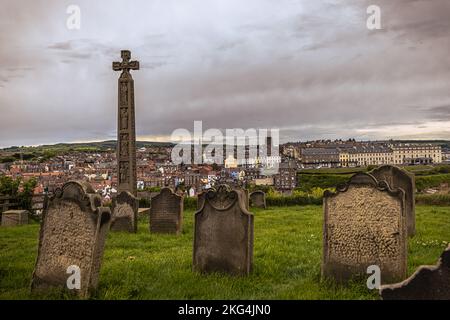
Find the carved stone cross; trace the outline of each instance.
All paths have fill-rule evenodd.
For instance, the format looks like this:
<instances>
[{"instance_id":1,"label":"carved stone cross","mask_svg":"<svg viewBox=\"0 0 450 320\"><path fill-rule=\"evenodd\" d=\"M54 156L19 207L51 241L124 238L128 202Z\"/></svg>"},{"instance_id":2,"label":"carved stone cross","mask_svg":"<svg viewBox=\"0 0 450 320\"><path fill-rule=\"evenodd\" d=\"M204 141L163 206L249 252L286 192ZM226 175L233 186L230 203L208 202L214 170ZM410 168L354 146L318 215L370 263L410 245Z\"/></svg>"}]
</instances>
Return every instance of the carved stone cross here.
<instances>
[{"instance_id":1,"label":"carved stone cross","mask_svg":"<svg viewBox=\"0 0 450 320\"><path fill-rule=\"evenodd\" d=\"M114 71L122 71L118 83L118 127L117 132L118 136L117 143L117 180L118 192L127 191L136 197L137 191L137 187L136 182L137 178L136 171L136 149L135 120L134 89L134 82L129 70L139 70L139 61L131 61L131 52L127 50L121 51L122 62L113 62L112 67Z\"/></svg>"},{"instance_id":2,"label":"carved stone cross","mask_svg":"<svg viewBox=\"0 0 450 320\"><path fill-rule=\"evenodd\" d=\"M114 71L118 71L129 72L129 70L139 70L139 61L130 61L131 59L131 52L128 50L122 50L121 53L122 62L113 62L112 66Z\"/></svg>"}]
</instances>

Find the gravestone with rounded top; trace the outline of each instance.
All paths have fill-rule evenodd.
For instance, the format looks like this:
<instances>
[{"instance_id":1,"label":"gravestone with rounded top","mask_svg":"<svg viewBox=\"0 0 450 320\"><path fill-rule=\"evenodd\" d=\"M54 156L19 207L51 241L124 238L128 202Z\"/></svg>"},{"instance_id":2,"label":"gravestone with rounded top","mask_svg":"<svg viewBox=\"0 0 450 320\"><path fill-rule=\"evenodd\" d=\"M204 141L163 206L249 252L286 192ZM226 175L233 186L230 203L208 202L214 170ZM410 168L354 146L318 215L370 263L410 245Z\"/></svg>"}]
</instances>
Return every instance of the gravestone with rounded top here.
<instances>
[{"instance_id":1,"label":"gravestone with rounded top","mask_svg":"<svg viewBox=\"0 0 450 320\"><path fill-rule=\"evenodd\" d=\"M128 191L121 191L117 196L113 198L112 212L111 227L111 231L124 231L132 233L137 233L137 220L139 205L139 200L135 197Z\"/></svg>"},{"instance_id":2,"label":"gravestone with rounded top","mask_svg":"<svg viewBox=\"0 0 450 320\"><path fill-rule=\"evenodd\" d=\"M194 247L193 258L193 264L194 270L205 273L217 272L226 273L234 275L246 275L251 272L253 261L253 227L254 215L247 210L246 203L247 199L244 191L240 190L233 190L229 187L225 185L220 185L217 190L210 190L205 194L202 206L195 214Z\"/></svg>"},{"instance_id":3,"label":"gravestone with rounded top","mask_svg":"<svg viewBox=\"0 0 450 320\"><path fill-rule=\"evenodd\" d=\"M358 277L367 277L367 267L374 265L380 267L382 284L405 278L407 269L407 231L406 226L404 193L402 189L393 190L384 182L378 182L371 174L359 173L352 177L348 183L337 187L337 193L325 192L323 201L324 206L323 248L322 276L333 278L339 282Z\"/></svg>"},{"instance_id":4,"label":"gravestone with rounded top","mask_svg":"<svg viewBox=\"0 0 450 320\"><path fill-rule=\"evenodd\" d=\"M251 206L258 208L266 209L266 202L265 193L262 191L255 191L250 194L250 202Z\"/></svg>"},{"instance_id":5,"label":"gravestone with rounded top","mask_svg":"<svg viewBox=\"0 0 450 320\"><path fill-rule=\"evenodd\" d=\"M385 285L380 288L380 294L383 300L450 300L450 246L445 250L442 254L438 262L435 266L421 266L411 277L400 283L395 284Z\"/></svg>"},{"instance_id":6,"label":"gravestone with rounded top","mask_svg":"<svg viewBox=\"0 0 450 320\"><path fill-rule=\"evenodd\" d=\"M72 292L82 297L88 297L90 292L98 287L99 274L104 248L106 236L109 229L110 217L110 208L101 207L101 198L88 183L71 181L63 185L62 189L58 189L53 197L49 200L44 209L39 238L38 254L33 274L31 287L33 291L38 291L53 287ZM73 268L79 269L80 288L74 288L67 286L71 274L67 272Z\"/></svg>"},{"instance_id":7,"label":"gravestone with rounded top","mask_svg":"<svg viewBox=\"0 0 450 320\"><path fill-rule=\"evenodd\" d=\"M150 233L169 233L178 234L182 232L183 208L183 196L178 195L169 188L163 188L160 193L151 200L150 217Z\"/></svg>"}]
</instances>

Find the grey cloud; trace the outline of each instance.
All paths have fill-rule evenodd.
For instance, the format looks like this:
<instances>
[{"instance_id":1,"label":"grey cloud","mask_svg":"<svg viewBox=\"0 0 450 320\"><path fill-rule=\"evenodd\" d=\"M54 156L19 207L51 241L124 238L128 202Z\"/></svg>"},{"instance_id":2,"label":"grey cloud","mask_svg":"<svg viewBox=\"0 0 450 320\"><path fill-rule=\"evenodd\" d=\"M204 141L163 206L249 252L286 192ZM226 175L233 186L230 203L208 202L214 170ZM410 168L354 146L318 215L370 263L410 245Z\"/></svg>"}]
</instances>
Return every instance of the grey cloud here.
<instances>
[{"instance_id":1,"label":"grey cloud","mask_svg":"<svg viewBox=\"0 0 450 320\"><path fill-rule=\"evenodd\" d=\"M71 50L73 49L72 45L72 41L67 41L65 42L59 42L48 46L49 49L64 50Z\"/></svg>"},{"instance_id":2,"label":"grey cloud","mask_svg":"<svg viewBox=\"0 0 450 320\"><path fill-rule=\"evenodd\" d=\"M383 30L384 29L389 32L397 34L397 39L407 39L415 41L421 41L444 37L449 39L450 19L448 19L450 12L450 2L446 0L397 0L393 1L389 0L379 0L375 2L371 0L354 0L353 4L362 8L366 8L370 5L375 4L381 8Z\"/></svg>"},{"instance_id":3,"label":"grey cloud","mask_svg":"<svg viewBox=\"0 0 450 320\"><path fill-rule=\"evenodd\" d=\"M393 135L450 137L443 121L449 120L445 108L450 100L450 62L448 58L449 36L445 31L450 16L447 1L377 0L377 4L381 6L383 31L370 31L365 28L369 0L310 1L281 0L277 2L262 0L237 1L233 0L204 2L200 0L154 2L136 0L132 7L139 10L123 9L122 1L79 1L82 11L82 29L76 32L65 30L65 4L41 0L27 4L39 19L23 12L20 2L5 0L9 14L0 13L0 41L14 47L14 54L0 47L0 86L4 86L0 99L0 111L9 117L0 128L0 145L105 139L115 136L117 74L111 70L111 62L120 60L120 49L131 49L133 58L141 62L141 70L132 73L135 80L137 133L142 136L168 136L176 128L192 128L194 120L203 120L205 129L209 127L222 128L276 127L282 129L282 139L291 141L318 138L385 138ZM398 127L426 129L431 124L437 126L426 131L397 132ZM15 72L22 74L20 78L10 77Z\"/></svg>"},{"instance_id":4,"label":"grey cloud","mask_svg":"<svg viewBox=\"0 0 450 320\"><path fill-rule=\"evenodd\" d=\"M5 87L7 83L11 82L12 80L21 78L25 77L27 73L35 69L31 67L6 67L8 68L0 69L0 85L1 87Z\"/></svg>"},{"instance_id":5,"label":"grey cloud","mask_svg":"<svg viewBox=\"0 0 450 320\"><path fill-rule=\"evenodd\" d=\"M153 70L164 66L168 64L167 62L153 62L151 63L141 63L140 66L141 69L149 69Z\"/></svg>"},{"instance_id":6,"label":"grey cloud","mask_svg":"<svg viewBox=\"0 0 450 320\"><path fill-rule=\"evenodd\" d=\"M430 115L433 120L450 120L450 104L448 105L437 106L431 107L426 109L426 112Z\"/></svg>"}]
</instances>

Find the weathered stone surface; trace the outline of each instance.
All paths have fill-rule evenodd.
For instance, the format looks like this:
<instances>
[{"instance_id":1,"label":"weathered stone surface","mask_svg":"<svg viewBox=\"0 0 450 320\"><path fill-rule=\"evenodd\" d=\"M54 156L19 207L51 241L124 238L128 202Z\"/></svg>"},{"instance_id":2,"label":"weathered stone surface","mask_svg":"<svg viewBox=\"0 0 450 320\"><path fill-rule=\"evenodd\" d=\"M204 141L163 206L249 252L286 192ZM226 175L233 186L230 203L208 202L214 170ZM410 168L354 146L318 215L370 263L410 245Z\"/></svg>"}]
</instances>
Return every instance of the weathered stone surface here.
<instances>
[{"instance_id":1,"label":"weathered stone surface","mask_svg":"<svg viewBox=\"0 0 450 320\"><path fill-rule=\"evenodd\" d=\"M138 213L139 203L138 199L131 194L130 192L126 191L121 191L117 196L113 198L112 212L111 227L111 231L125 231L133 233L137 233L137 217Z\"/></svg>"},{"instance_id":2,"label":"weathered stone surface","mask_svg":"<svg viewBox=\"0 0 450 320\"><path fill-rule=\"evenodd\" d=\"M79 266L81 276L81 288L69 290L82 297L87 297L91 291L97 288L106 235L109 229L110 217L110 208L100 207L101 199L88 183L71 181L67 183L55 193L54 197L50 200L44 209L39 238L38 256L36 262L31 287L33 291L39 291L51 287L56 287L67 291L67 280L70 275L66 270L71 266Z\"/></svg>"},{"instance_id":3,"label":"weathered stone surface","mask_svg":"<svg viewBox=\"0 0 450 320\"><path fill-rule=\"evenodd\" d=\"M242 198L244 204L246 209L249 210L250 206L250 198L248 189L236 188L235 190L239 192L242 192L243 197Z\"/></svg>"},{"instance_id":4,"label":"weathered stone surface","mask_svg":"<svg viewBox=\"0 0 450 320\"><path fill-rule=\"evenodd\" d=\"M402 169L395 166L387 165L379 167L370 172L378 181L386 181L392 189L400 188L405 191L406 222L407 225L408 235L411 236L415 235L415 176Z\"/></svg>"},{"instance_id":5,"label":"weathered stone surface","mask_svg":"<svg viewBox=\"0 0 450 320\"><path fill-rule=\"evenodd\" d=\"M28 224L29 218L29 212L26 210L9 210L3 212L1 218L1 225L4 227L21 225Z\"/></svg>"},{"instance_id":6,"label":"weathered stone surface","mask_svg":"<svg viewBox=\"0 0 450 320\"><path fill-rule=\"evenodd\" d=\"M422 266L408 279L400 283L382 286L380 289L380 294L383 300L450 300L450 245L441 256L436 266Z\"/></svg>"},{"instance_id":7,"label":"weathered stone surface","mask_svg":"<svg viewBox=\"0 0 450 320\"><path fill-rule=\"evenodd\" d=\"M134 90L134 81L129 70L139 70L139 61L131 61L131 52L127 50L121 50L122 62L113 62L112 67L114 71L122 71L118 83L118 103L117 158L118 192L127 191L137 197L137 193L136 154L135 113Z\"/></svg>"},{"instance_id":8,"label":"weathered stone surface","mask_svg":"<svg viewBox=\"0 0 450 320\"><path fill-rule=\"evenodd\" d=\"M385 182L379 182L370 174L360 173L353 176L347 184L338 187L336 193L324 192L324 222L322 276L333 278L339 282L348 280L354 277L366 277L367 268L372 265L380 266L382 283L387 283L405 278L407 269L407 233L405 215L404 193L402 189L391 190Z\"/></svg>"},{"instance_id":9,"label":"weathered stone surface","mask_svg":"<svg viewBox=\"0 0 450 320\"><path fill-rule=\"evenodd\" d=\"M254 207L266 209L266 202L265 193L262 191L255 191L250 194L250 205Z\"/></svg>"},{"instance_id":10,"label":"weathered stone surface","mask_svg":"<svg viewBox=\"0 0 450 320\"><path fill-rule=\"evenodd\" d=\"M244 192L237 190L231 190L227 185L220 185L217 191L211 190L206 193L202 207L195 213L195 228L194 243L193 264L194 270L207 273L214 272L221 272L236 275L245 275L251 272L253 261L253 226L254 216L249 212L245 206L245 196Z\"/></svg>"},{"instance_id":11,"label":"weathered stone surface","mask_svg":"<svg viewBox=\"0 0 450 320\"><path fill-rule=\"evenodd\" d=\"M202 192L197 195L197 210L199 210L203 206L205 199L205 197L208 191L216 191L214 190L216 189L212 188L207 191L204 191Z\"/></svg>"},{"instance_id":12,"label":"weathered stone surface","mask_svg":"<svg viewBox=\"0 0 450 320\"><path fill-rule=\"evenodd\" d=\"M163 188L160 193L151 200L150 217L150 232L155 233L171 233L178 234L182 232L183 202L183 197L176 194L169 188Z\"/></svg>"}]
</instances>

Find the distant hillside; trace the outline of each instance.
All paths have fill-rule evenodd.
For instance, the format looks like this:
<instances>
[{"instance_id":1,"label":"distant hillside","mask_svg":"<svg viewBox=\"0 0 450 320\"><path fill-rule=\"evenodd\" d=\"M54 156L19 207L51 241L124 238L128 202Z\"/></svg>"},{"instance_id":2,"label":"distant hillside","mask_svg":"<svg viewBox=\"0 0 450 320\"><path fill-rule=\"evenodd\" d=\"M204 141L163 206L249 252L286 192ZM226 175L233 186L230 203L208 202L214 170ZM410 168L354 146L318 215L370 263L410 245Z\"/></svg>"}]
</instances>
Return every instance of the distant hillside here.
<instances>
[{"instance_id":1,"label":"distant hillside","mask_svg":"<svg viewBox=\"0 0 450 320\"><path fill-rule=\"evenodd\" d=\"M114 151L116 147L116 140L107 140L109 141L82 143L61 143L50 145L44 145L33 147L20 147L16 146L0 149L0 163L6 163L21 159L26 160L40 160L42 161L58 155L73 152L101 152ZM136 144L137 148L158 146L159 147L169 147L174 145L172 143L158 142L137 141Z\"/></svg>"},{"instance_id":2,"label":"distant hillside","mask_svg":"<svg viewBox=\"0 0 450 320\"><path fill-rule=\"evenodd\" d=\"M14 146L1 149L0 150L10 152L33 151L56 150L62 150L95 149L100 151L104 151L116 148L116 140L109 140L105 141L98 142L78 143L61 143L50 145L42 145L34 147L32 146L21 146L23 147ZM141 141L137 141L135 145L139 148L143 147L160 146L173 146L173 143L163 142L155 142Z\"/></svg>"}]
</instances>

